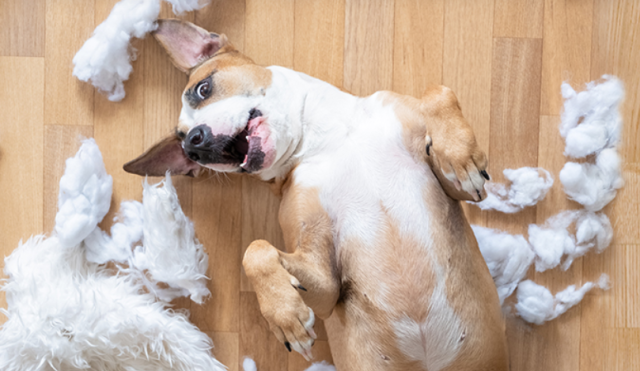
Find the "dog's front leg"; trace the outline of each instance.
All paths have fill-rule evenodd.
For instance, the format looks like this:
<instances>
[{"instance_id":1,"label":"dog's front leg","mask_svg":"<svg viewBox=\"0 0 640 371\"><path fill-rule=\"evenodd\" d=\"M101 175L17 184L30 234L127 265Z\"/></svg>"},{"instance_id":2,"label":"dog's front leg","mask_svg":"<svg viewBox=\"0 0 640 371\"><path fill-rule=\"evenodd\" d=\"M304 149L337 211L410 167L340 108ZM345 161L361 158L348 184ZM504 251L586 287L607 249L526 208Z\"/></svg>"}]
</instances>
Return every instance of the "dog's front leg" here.
<instances>
[{"instance_id":1,"label":"dog's front leg","mask_svg":"<svg viewBox=\"0 0 640 371\"><path fill-rule=\"evenodd\" d=\"M425 147L427 159L445 191L451 197L458 200L466 200L479 201L485 198L484 181L489 179L486 169L488 164L486 156L477 143L472 129L463 116L455 94L449 89L443 86L433 86L427 90L425 95L421 100L421 107L426 125Z\"/></svg>"},{"instance_id":2,"label":"dog's front leg","mask_svg":"<svg viewBox=\"0 0 640 371\"><path fill-rule=\"evenodd\" d=\"M331 237L320 232L314 227L305 228L306 223L302 222L295 237L296 252L290 254L282 252L263 239L255 241L248 247L243 260L245 271L255 290L262 313L276 337L290 350L296 350L309 360L311 356L311 348L316 337L313 327L316 315L324 319L330 315L340 293L339 283L333 258ZM311 223L317 227L319 223Z\"/></svg>"}]
</instances>

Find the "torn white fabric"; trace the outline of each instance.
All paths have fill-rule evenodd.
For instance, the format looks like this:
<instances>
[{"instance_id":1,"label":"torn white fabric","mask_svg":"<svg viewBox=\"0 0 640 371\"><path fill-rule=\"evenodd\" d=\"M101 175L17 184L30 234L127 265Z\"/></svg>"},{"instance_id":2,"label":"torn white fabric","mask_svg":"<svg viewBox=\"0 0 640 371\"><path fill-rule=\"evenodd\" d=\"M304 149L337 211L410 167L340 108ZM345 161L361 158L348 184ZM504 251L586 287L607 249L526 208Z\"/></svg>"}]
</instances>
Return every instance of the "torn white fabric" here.
<instances>
[{"instance_id":1,"label":"torn white fabric","mask_svg":"<svg viewBox=\"0 0 640 371\"><path fill-rule=\"evenodd\" d=\"M482 201L474 204L484 210L495 210L506 213L514 213L519 211L526 207L535 205L544 198L553 184L553 178L549 172L541 168L524 167L517 169L505 169L503 173L506 179L511 183L509 187L503 184L497 183L487 183L485 187L488 196Z\"/></svg>"},{"instance_id":2,"label":"torn white fabric","mask_svg":"<svg viewBox=\"0 0 640 371\"><path fill-rule=\"evenodd\" d=\"M329 364L325 361L314 363L303 371L336 371L335 366ZM243 361L243 371L257 371L257 367L255 361L249 357L245 357Z\"/></svg>"},{"instance_id":3,"label":"torn white fabric","mask_svg":"<svg viewBox=\"0 0 640 371\"><path fill-rule=\"evenodd\" d=\"M168 302L180 296L190 296L192 300L200 304L210 293L206 286L206 272L208 265L208 256L195 236L195 231L192 223L185 215L180 206L176 191L172 184L170 176L168 172L165 178L162 182L150 186L145 179L143 195L144 219L144 243L135 248L131 261L131 265L142 271L147 271L153 281L165 283L169 288L160 288L157 284L154 290L161 299Z\"/></svg>"},{"instance_id":4,"label":"torn white fabric","mask_svg":"<svg viewBox=\"0 0 640 371\"><path fill-rule=\"evenodd\" d=\"M137 228L143 224L137 218L143 214L140 203L124 203L120 218L122 227L113 226L114 238L102 234L97 225L105 211L101 206L109 203L111 198L111 178L106 175L99 150L93 140L86 140L75 157L69 160L61 184L61 207L56 219L56 229L51 237L36 236L23 243L5 259L4 273L8 278L2 288L6 293L8 308L0 310L8 319L0 328L0 369L4 371L33 370L200 370L223 371L224 367L211 355L212 341L188 321L186 313L172 310L145 288L146 273L133 268L121 272L87 260L86 243L81 242L89 233L97 240L105 238L117 245L140 237L145 233ZM82 229L72 224L69 220L83 220ZM104 254L94 250L95 260L102 260ZM67 207L78 203L83 207ZM117 231L123 227L127 232ZM152 198L150 202L161 202ZM128 253L116 250L124 255Z\"/></svg>"},{"instance_id":5,"label":"torn white fabric","mask_svg":"<svg viewBox=\"0 0 640 371\"><path fill-rule=\"evenodd\" d=\"M121 101L125 96L123 81L127 81L132 70L131 61L136 59L136 52L130 45L131 38L143 38L148 33L155 30L158 26L155 22L160 12L160 0L122 0L115 5L107 19L96 28L91 38L87 40L73 58L74 67L73 75L82 81L86 82L90 81L99 91L108 95L108 99L112 101ZM165 0L172 4L174 13L178 14L187 11L195 10L202 7L198 0Z\"/></svg>"},{"instance_id":6,"label":"torn white fabric","mask_svg":"<svg viewBox=\"0 0 640 371\"><path fill-rule=\"evenodd\" d=\"M586 90L578 93L566 82L562 84L561 89L562 95L565 100L561 120L560 132L566 142L565 155L576 158L582 158L598 152L603 149L615 147L620 139L622 123L619 107L624 98L624 91L623 84L615 76L603 75L601 83L593 81L586 85Z\"/></svg>"},{"instance_id":7,"label":"torn white fabric","mask_svg":"<svg viewBox=\"0 0 640 371\"><path fill-rule=\"evenodd\" d=\"M581 301L586 293L595 287L605 290L609 289L609 278L606 274L602 274L598 283L589 282L585 283L581 288L577 289L575 285L569 286L554 297L548 289L535 283L530 280L523 281L518 286L517 297L518 301L515 307L518 315L528 322L534 323L539 325L545 322L556 318Z\"/></svg>"},{"instance_id":8,"label":"torn white fabric","mask_svg":"<svg viewBox=\"0 0 640 371\"><path fill-rule=\"evenodd\" d=\"M596 164L584 163L567 162L561 171L559 177L565 192L569 198L583 205L587 210L594 211L599 211L615 198L618 189L624 187L624 181L621 175L621 161L616 149L613 148L604 149L596 156Z\"/></svg>"},{"instance_id":9,"label":"torn white fabric","mask_svg":"<svg viewBox=\"0 0 640 371\"><path fill-rule=\"evenodd\" d=\"M496 285L501 304L511 295L516 288L518 284L526 275L528 270L534 259L535 255L530 245L522 235L513 235L493 229L472 225L480 250L493 278Z\"/></svg>"}]
</instances>

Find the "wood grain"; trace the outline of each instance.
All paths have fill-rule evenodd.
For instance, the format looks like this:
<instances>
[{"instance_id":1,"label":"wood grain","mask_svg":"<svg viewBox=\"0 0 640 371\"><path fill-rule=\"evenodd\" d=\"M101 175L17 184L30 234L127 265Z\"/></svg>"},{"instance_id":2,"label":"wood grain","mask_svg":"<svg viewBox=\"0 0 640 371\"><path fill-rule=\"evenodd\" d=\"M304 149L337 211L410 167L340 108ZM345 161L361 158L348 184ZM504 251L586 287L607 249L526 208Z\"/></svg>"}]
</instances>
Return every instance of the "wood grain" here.
<instances>
[{"instance_id":1,"label":"wood grain","mask_svg":"<svg viewBox=\"0 0 640 371\"><path fill-rule=\"evenodd\" d=\"M624 175L627 180L626 188L621 191L618 199L614 201L611 209L618 243L640 243L640 229L637 222L630 221L626 216L631 215L639 215L640 209L637 193L631 193L638 190L638 183L640 171L640 111L640 77L636 63L640 58L640 28L637 23L640 18L640 4L636 1L606 1L596 0L594 4L593 31L591 62L591 79L597 79L603 74L613 74L619 77L625 85L626 95L621 111L625 124L623 130L621 149L621 155L624 160Z\"/></svg>"},{"instance_id":2,"label":"wood grain","mask_svg":"<svg viewBox=\"0 0 640 371\"><path fill-rule=\"evenodd\" d=\"M100 14L96 13L97 24L93 22L95 9L93 0L48 0L46 12L46 38L47 42L45 48L46 67L45 104L45 120L46 124L71 125L93 125L94 110L93 87L89 84L80 81L72 76L73 66L72 59L77 52L91 35L95 26L106 18L113 2L107 3L103 0L98 3L103 5Z\"/></svg>"},{"instance_id":3,"label":"wood grain","mask_svg":"<svg viewBox=\"0 0 640 371\"><path fill-rule=\"evenodd\" d=\"M442 77L442 84L451 88L455 93L459 101L463 114L473 129L478 143L487 155L489 150L490 128L491 73L492 53L492 39L494 4L493 0L472 1L454 0L444 2L444 27ZM472 224L486 225L486 215L473 206L463 205L467 217ZM493 159L489 159L490 165Z\"/></svg>"},{"instance_id":4,"label":"wood grain","mask_svg":"<svg viewBox=\"0 0 640 371\"><path fill-rule=\"evenodd\" d=\"M559 211L579 206L567 199L556 176L564 164L563 145L557 129L562 102L559 91L562 80L581 91L585 83L606 73L617 75L626 86L626 99L621 110L625 124L620 148L626 185L606 211L615 229L614 243L603 254L588 254L567 271L532 272L529 277L557 292L571 285L597 280L603 271L611 276L611 291L593 290L579 306L543 326L531 326L508 316L508 338L512 370L599 371L640 369L639 349L640 343L640 227L640 70L640 3L634 0L317 0L214 0L202 10L180 16L214 32L225 33L234 45L260 64L292 67L363 95L387 88L419 97L427 83L442 83L453 88L482 148L490 154L490 174L499 181L504 167L541 166L552 172L557 180L547 197L535 207L511 217L467 207L467 215L476 223L523 233L531 222L541 223ZM7 256L23 238L52 229L60 174L64 169L64 159L76 153L78 135L95 136L114 181L115 196L103 226L108 227L121 199L140 199L142 178L124 173L121 166L173 130L177 123L186 76L175 69L151 36L133 43L139 52L130 81L125 82L127 98L115 104L71 76L73 56L98 24L103 21L117 0L0 0L0 102L4 110L0 122L0 218L1 252ZM277 222L278 198L256 179L210 173L199 179L174 178L183 209L194 221L197 233L209 254L212 298L201 306L180 299L178 306L191 309L191 320L213 339L215 356L236 371L245 355L255 358L259 370L299 371L309 366L298 354L290 353L273 337L260 313L254 293L242 275L241 260L244 249L255 238L265 238L282 249L282 233ZM315 325L319 338L313 350L317 360L330 360L330 349L322 321ZM160 17L176 17L164 3Z\"/></svg>"},{"instance_id":5,"label":"wood grain","mask_svg":"<svg viewBox=\"0 0 640 371\"><path fill-rule=\"evenodd\" d=\"M444 0L421 1L411 0L396 0L395 5L393 79L393 90L399 93L420 97L424 94L426 87L432 84L442 84L444 21Z\"/></svg>"},{"instance_id":6,"label":"wood grain","mask_svg":"<svg viewBox=\"0 0 640 371\"><path fill-rule=\"evenodd\" d=\"M318 78L337 86L343 86L344 35L345 31L345 0L296 0L295 5L294 59L293 64L294 69Z\"/></svg>"},{"instance_id":7,"label":"wood grain","mask_svg":"<svg viewBox=\"0 0 640 371\"><path fill-rule=\"evenodd\" d=\"M0 56L43 57L45 53L45 0L3 0L0 4L0 47Z\"/></svg>"},{"instance_id":8,"label":"wood grain","mask_svg":"<svg viewBox=\"0 0 640 371\"><path fill-rule=\"evenodd\" d=\"M0 117L0 204L2 208L0 215L0 254L7 257L18 245L19 241L25 241L29 236L42 233L43 223L43 153L44 132L43 111L44 87L44 58L0 57L0 100L4 109ZM6 307L5 292L0 291L0 306ZM24 84L32 89L19 89ZM4 321L4 315L0 320Z\"/></svg>"},{"instance_id":9,"label":"wood grain","mask_svg":"<svg viewBox=\"0 0 640 371\"><path fill-rule=\"evenodd\" d=\"M496 0L495 6L493 37L524 38L542 38L543 32L543 11L545 4L545 0Z\"/></svg>"},{"instance_id":10,"label":"wood grain","mask_svg":"<svg viewBox=\"0 0 640 371\"><path fill-rule=\"evenodd\" d=\"M538 121L542 42L536 39L497 38L494 42L491 90L491 137L489 155L490 160L489 169L494 181L502 182L505 180L500 170L509 168L513 169L525 166L533 166L537 165L538 138L530 133L538 133ZM535 222L535 207L526 209L515 215L508 215L493 213L488 216L487 222L490 227L503 229L507 228L513 233L524 233L529 223Z\"/></svg>"},{"instance_id":11,"label":"wood grain","mask_svg":"<svg viewBox=\"0 0 640 371\"><path fill-rule=\"evenodd\" d=\"M266 66L277 65L289 68L293 67L294 4L293 0L274 0L266 2L257 0L246 0L245 47L245 53L251 57L256 63Z\"/></svg>"},{"instance_id":12,"label":"wood grain","mask_svg":"<svg viewBox=\"0 0 640 371\"><path fill-rule=\"evenodd\" d=\"M237 175L230 176L213 177L195 180L192 185L193 217L200 242L204 245L209 256L209 267L206 276L210 278L208 287L212 294L206 305L191 305L191 318L198 327L205 331L239 332L239 321L241 317L240 296L240 282L242 239L242 179Z\"/></svg>"},{"instance_id":13,"label":"wood grain","mask_svg":"<svg viewBox=\"0 0 640 371\"><path fill-rule=\"evenodd\" d=\"M590 80L590 67L593 7L593 1L555 0L545 0L544 9L544 26L541 94L541 115L559 115L563 104L560 92L560 84L566 80L576 87L581 87Z\"/></svg>"},{"instance_id":14,"label":"wood grain","mask_svg":"<svg viewBox=\"0 0 640 371\"><path fill-rule=\"evenodd\" d=\"M346 0L344 63L344 87L356 95L366 96L380 90L391 90L393 86L393 64L394 0L377 0L373 1L361 0Z\"/></svg>"}]
</instances>

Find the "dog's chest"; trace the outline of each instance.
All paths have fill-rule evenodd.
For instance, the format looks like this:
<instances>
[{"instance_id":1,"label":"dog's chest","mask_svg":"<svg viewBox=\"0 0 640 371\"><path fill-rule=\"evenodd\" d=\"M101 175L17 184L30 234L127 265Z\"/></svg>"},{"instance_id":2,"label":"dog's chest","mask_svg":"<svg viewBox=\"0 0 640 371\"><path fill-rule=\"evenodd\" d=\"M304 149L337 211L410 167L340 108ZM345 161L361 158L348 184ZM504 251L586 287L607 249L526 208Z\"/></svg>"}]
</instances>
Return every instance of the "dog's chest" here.
<instances>
[{"instance_id":1,"label":"dog's chest","mask_svg":"<svg viewBox=\"0 0 640 371\"><path fill-rule=\"evenodd\" d=\"M346 241L356 239L369 247L384 238L390 223L425 246L430 239L428 225L431 217L426 202L427 190L438 182L426 164L416 162L404 145L402 137L402 125L391 108L376 106L374 101L354 111L348 127L335 130L341 137L334 137L321 152L303 160L295 172L295 183L301 186L317 189L321 204L332 220L334 229L334 240L337 250Z\"/></svg>"}]
</instances>

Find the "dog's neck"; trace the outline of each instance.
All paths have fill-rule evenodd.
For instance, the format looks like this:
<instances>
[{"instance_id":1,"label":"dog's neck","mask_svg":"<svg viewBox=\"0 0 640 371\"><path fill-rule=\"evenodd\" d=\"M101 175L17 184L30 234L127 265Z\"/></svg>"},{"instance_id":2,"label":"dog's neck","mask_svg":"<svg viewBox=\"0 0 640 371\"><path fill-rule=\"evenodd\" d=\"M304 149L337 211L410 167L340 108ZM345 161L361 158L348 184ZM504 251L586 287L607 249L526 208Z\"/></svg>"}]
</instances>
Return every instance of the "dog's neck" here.
<instances>
[{"instance_id":1,"label":"dog's neck","mask_svg":"<svg viewBox=\"0 0 640 371\"><path fill-rule=\"evenodd\" d=\"M285 177L293 167L319 153L341 146L348 133L356 123L352 118L362 99L345 92L326 82L299 72L279 66L274 66L267 68L273 72L272 84L267 91L268 101L272 102L277 107L278 117L270 118L276 120L287 120L288 125L273 123L281 128L287 127L287 134L291 137L282 147L274 166L259 175L264 180L268 180Z\"/></svg>"}]
</instances>

